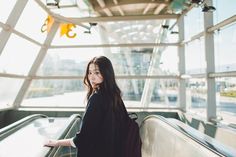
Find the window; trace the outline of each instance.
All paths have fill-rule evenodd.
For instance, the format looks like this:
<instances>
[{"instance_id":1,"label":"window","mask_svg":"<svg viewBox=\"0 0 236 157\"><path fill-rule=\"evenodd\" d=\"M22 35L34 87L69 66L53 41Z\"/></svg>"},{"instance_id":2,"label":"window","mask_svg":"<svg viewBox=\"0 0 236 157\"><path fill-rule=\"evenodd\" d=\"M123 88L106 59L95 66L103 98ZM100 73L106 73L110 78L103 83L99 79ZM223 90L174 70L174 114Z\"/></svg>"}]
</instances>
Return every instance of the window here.
<instances>
[{"instance_id":1,"label":"window","mask_svg":"<svg viewBox=\"0 0 236 157\"><path fill-rule=\"evenodd\" d=\"M46 32L42 33L41 30L41 28L44 23L47 16L46 12L43 11L35 1L29 0L20 17L16 25L15 29L21 32L35 40L42 43L46 37L47 33Z\"/></svg>"},{"instance_id":2,"label":"window","mask_svg":"<svg viewBox=\"0 0 236 157\"><path fill-rule=\"evenodd\" d=\"M16 74L27 75L31 67L34 60L35 60L37 53L38 55L39 49L40 47L17 36L13 34L12 34L5 47L0 57L0 72L3 73L11 73Z\"/></svg>"},{"instance_id":3,"label":"window","mask_svg":"<svg viewBox=\"0 0 236 157\"><path fill-rule=\"evenodd\" d=\"M236 51L236 24L235 24L233 25L232 25L215 33L215 62L216 68L215 66L216 72L217 72L236 71L236 64L235 60L236 56L235 49Z\"/></svg>"},{"instance_id":4,"label":"window","mask_svg":"<svg viewBox=\"0 0 236 157\"><path fill-rule=\"evenodd\" d=\"M0 109L2 108L11 107L13 105L13 101L14 101L19 90L23 82L23 79L19 79L5 78L0 77L0 99L1 97L0 102Z\"/></svg>"},{"instance_id":5,"label":"window","mask_svg":"<svg viewBox=\"0 0 236 157\"><path fill-rule=\"evenodd\" d=\"M0 8L1 12L0 21L4 23L7 21L8 17L10 14L14 6L15 6L16 0L4 1L6 0L1 0L0 3Z\"/></svg>"}]
</instances>

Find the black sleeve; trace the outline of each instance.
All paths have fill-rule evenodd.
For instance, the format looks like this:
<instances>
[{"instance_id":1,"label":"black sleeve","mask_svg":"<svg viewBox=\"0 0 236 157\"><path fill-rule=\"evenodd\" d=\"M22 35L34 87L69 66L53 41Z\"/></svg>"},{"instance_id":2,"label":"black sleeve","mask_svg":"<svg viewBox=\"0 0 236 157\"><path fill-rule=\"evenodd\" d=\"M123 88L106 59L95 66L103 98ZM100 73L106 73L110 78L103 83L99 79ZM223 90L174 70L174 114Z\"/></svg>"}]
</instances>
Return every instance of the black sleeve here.
<instances>
[{"instance_id":1,"label":"black sleeve","mask_svg":"<svg viewBox=\"0 0 236 157\"><path fill-rule=\"evenodd\" d=\"M87 109L82 121L82 124L80 132L76 134L76 135L73 139L74 144L75 144L78 149L82 149L88 147L91 142L95 140L99 136L98 133L100 129L99 126L101 125L102 113L102 103L98 94L94 93L90 98L87 105L88 105Z\"/></svg>"}]
</instances>

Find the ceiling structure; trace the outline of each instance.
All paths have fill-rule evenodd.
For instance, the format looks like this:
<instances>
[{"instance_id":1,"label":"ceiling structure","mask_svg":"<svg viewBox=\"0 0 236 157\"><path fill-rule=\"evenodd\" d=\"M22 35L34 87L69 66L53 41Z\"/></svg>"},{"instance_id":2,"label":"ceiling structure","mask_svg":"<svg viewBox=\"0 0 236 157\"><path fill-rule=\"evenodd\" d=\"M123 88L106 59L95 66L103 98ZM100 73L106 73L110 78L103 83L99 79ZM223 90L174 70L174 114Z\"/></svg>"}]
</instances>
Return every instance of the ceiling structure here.
<instances>
[{"instance_id":1,"label":"ceiling structure","mask_svg":"<svg viewBox=\"0 0 236 157\"><path fill-rule=\"evenodd\" d=\"M119 21L142 20L161 19L159 20L168 19L175 19L179 17L179 15L183 13L192 7L190 0L54 0L56 1L50 0L36 0L36 2L44 4L48 11L49 12L53 13L55 17L61 16L70 18L72 18L68 20L77 20L77 22L98 22ZM55 4L54 6L51 4Z\"/></svg>"},{"instance_id":2,"label":"ceiling structure","mask_svg":"<svg viewBox=\"0 0 236 157\"><path fill-rule=\"evenodd\" d=\"M157 38L161 37L157 35L160 34L161 29L166 28L171 31L174 27L178 18L187 11L192 8L192 4L190 0L35 0L48 14L52 16L56 19L61 22L66 22L75 24L83 27L89 31L86 32L91 33L90 29L93 27L98 26L100 30L104 31L109 35L108 44L118 44L127 43L131 46L138 46L142 43L152 46L156 44ZM163 26L167 20L169 24L167 27L163 27Z\"/></svg>"}]
</instances>

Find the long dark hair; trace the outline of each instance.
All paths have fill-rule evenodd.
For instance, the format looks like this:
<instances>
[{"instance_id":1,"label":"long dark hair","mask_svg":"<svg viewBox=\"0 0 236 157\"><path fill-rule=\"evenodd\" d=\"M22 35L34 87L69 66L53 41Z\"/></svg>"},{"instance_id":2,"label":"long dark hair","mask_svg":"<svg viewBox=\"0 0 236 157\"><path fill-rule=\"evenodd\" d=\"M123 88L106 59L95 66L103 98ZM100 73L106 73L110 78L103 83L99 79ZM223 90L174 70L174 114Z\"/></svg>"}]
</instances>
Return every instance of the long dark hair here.
<instances>
[{"instance_id":1,"label":"long dark hair","mask_svg":"<svg viewBox=\"0 0 236 157\"><path fill-rule=\"evenodd\" d=\"M109 97L112 102L111 102L116 108L117 104L118 104L122 103L121 96L121 91L118 86L115 79L115 75L113 67L111 62L107 57L103 56L98 56L100 57L95 57L90 61L89 62L87 66L86 73L84 79L84 84L87 86L88 90L86 98L89 99L89 98L92 94L94 89L93 89L91 84L90 83L88 78L89 68L90 64L94 64L98 66L100 72L103 78L103 82L99 85L99 91L101 91L101 93L106 95L109 100Z\"/></svg>"}]
</instances>

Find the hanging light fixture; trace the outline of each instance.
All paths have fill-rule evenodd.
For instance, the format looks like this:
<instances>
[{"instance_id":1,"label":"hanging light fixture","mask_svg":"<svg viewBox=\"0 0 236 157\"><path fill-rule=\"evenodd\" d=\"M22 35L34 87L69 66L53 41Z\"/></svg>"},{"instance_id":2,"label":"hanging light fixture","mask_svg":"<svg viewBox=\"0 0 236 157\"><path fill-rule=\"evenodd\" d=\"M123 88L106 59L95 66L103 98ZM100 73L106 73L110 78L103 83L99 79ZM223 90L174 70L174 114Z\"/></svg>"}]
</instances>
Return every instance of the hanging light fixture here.
<instances>
[{"instance_id":1,"label":"hanging light fixture","mask_svg":"<svg viewBox=\"0 0 236 157\"><path fill-rule=\"evenodd\" d=\"M60 8L59 4L60 0L46 0L46 5L49 6L58 6L56 7Z\"/></svg>"},{"instance_id":2,"label":"hanging light fixture","mask_svg":"<svg viewBox=\"0 0 236 157\"><path fill-rule=\"evenodd\" d=\"M162 25L161 27L164 29L169 29L169 25Z\"/></svg>"},{"instance_id":3,"label":"hanging light fixture","mask_svg":"<svg viewBox=\"0 0 236 157\"><path fill-rule=\"evenodd\" d=\"M190 1L194 4L198 4L199 5L204 1L200 0L192 0Z\"/></svg>"},{"instance_id":4,"label":"hanging light fixture","mask_svg":"<svg viewBox=\"0 0 236 157\"><path fill-rule=\"evenodd\" d=\"M177 31L171 31L170 34L179 34L179 32Z\"/></svg>"},{"instance_id":5,"label":"hanging light fixture","mask_svg":"<svg viewBox=\"0 0 236 157\"><path fill-rule=\"evenodd\" d=\"M97 23L89 23L90 26L88 30L84 31L84 33L92 34L91 33L91 29L92 27L97 25Z\"/></svg>"},{"instance_id":6,"label":"hanging light fixture","mask_svg":"<svg viewBox=\"0 0 236 157\"><path fill-rule=\"evenodd\" d=\"M202 10L202 12L212 12L216 10L217 9L213 6L208 5L203 1L205 0L191 0L192 5L193 4L196 4L196 6L201 6Z\"/></svg>"},{"instance_id":7,"label":"hanging light fixture","mask_svg":"<svg viewBox=\"0 0 236 157\"><path fill-rule=\"evenodd\" d=\"M216 10L217 9L213 6L208 6L207 4L203 4L205 5L202 7L202 12L212 12Z\"/></svg>"}]
</instances>

